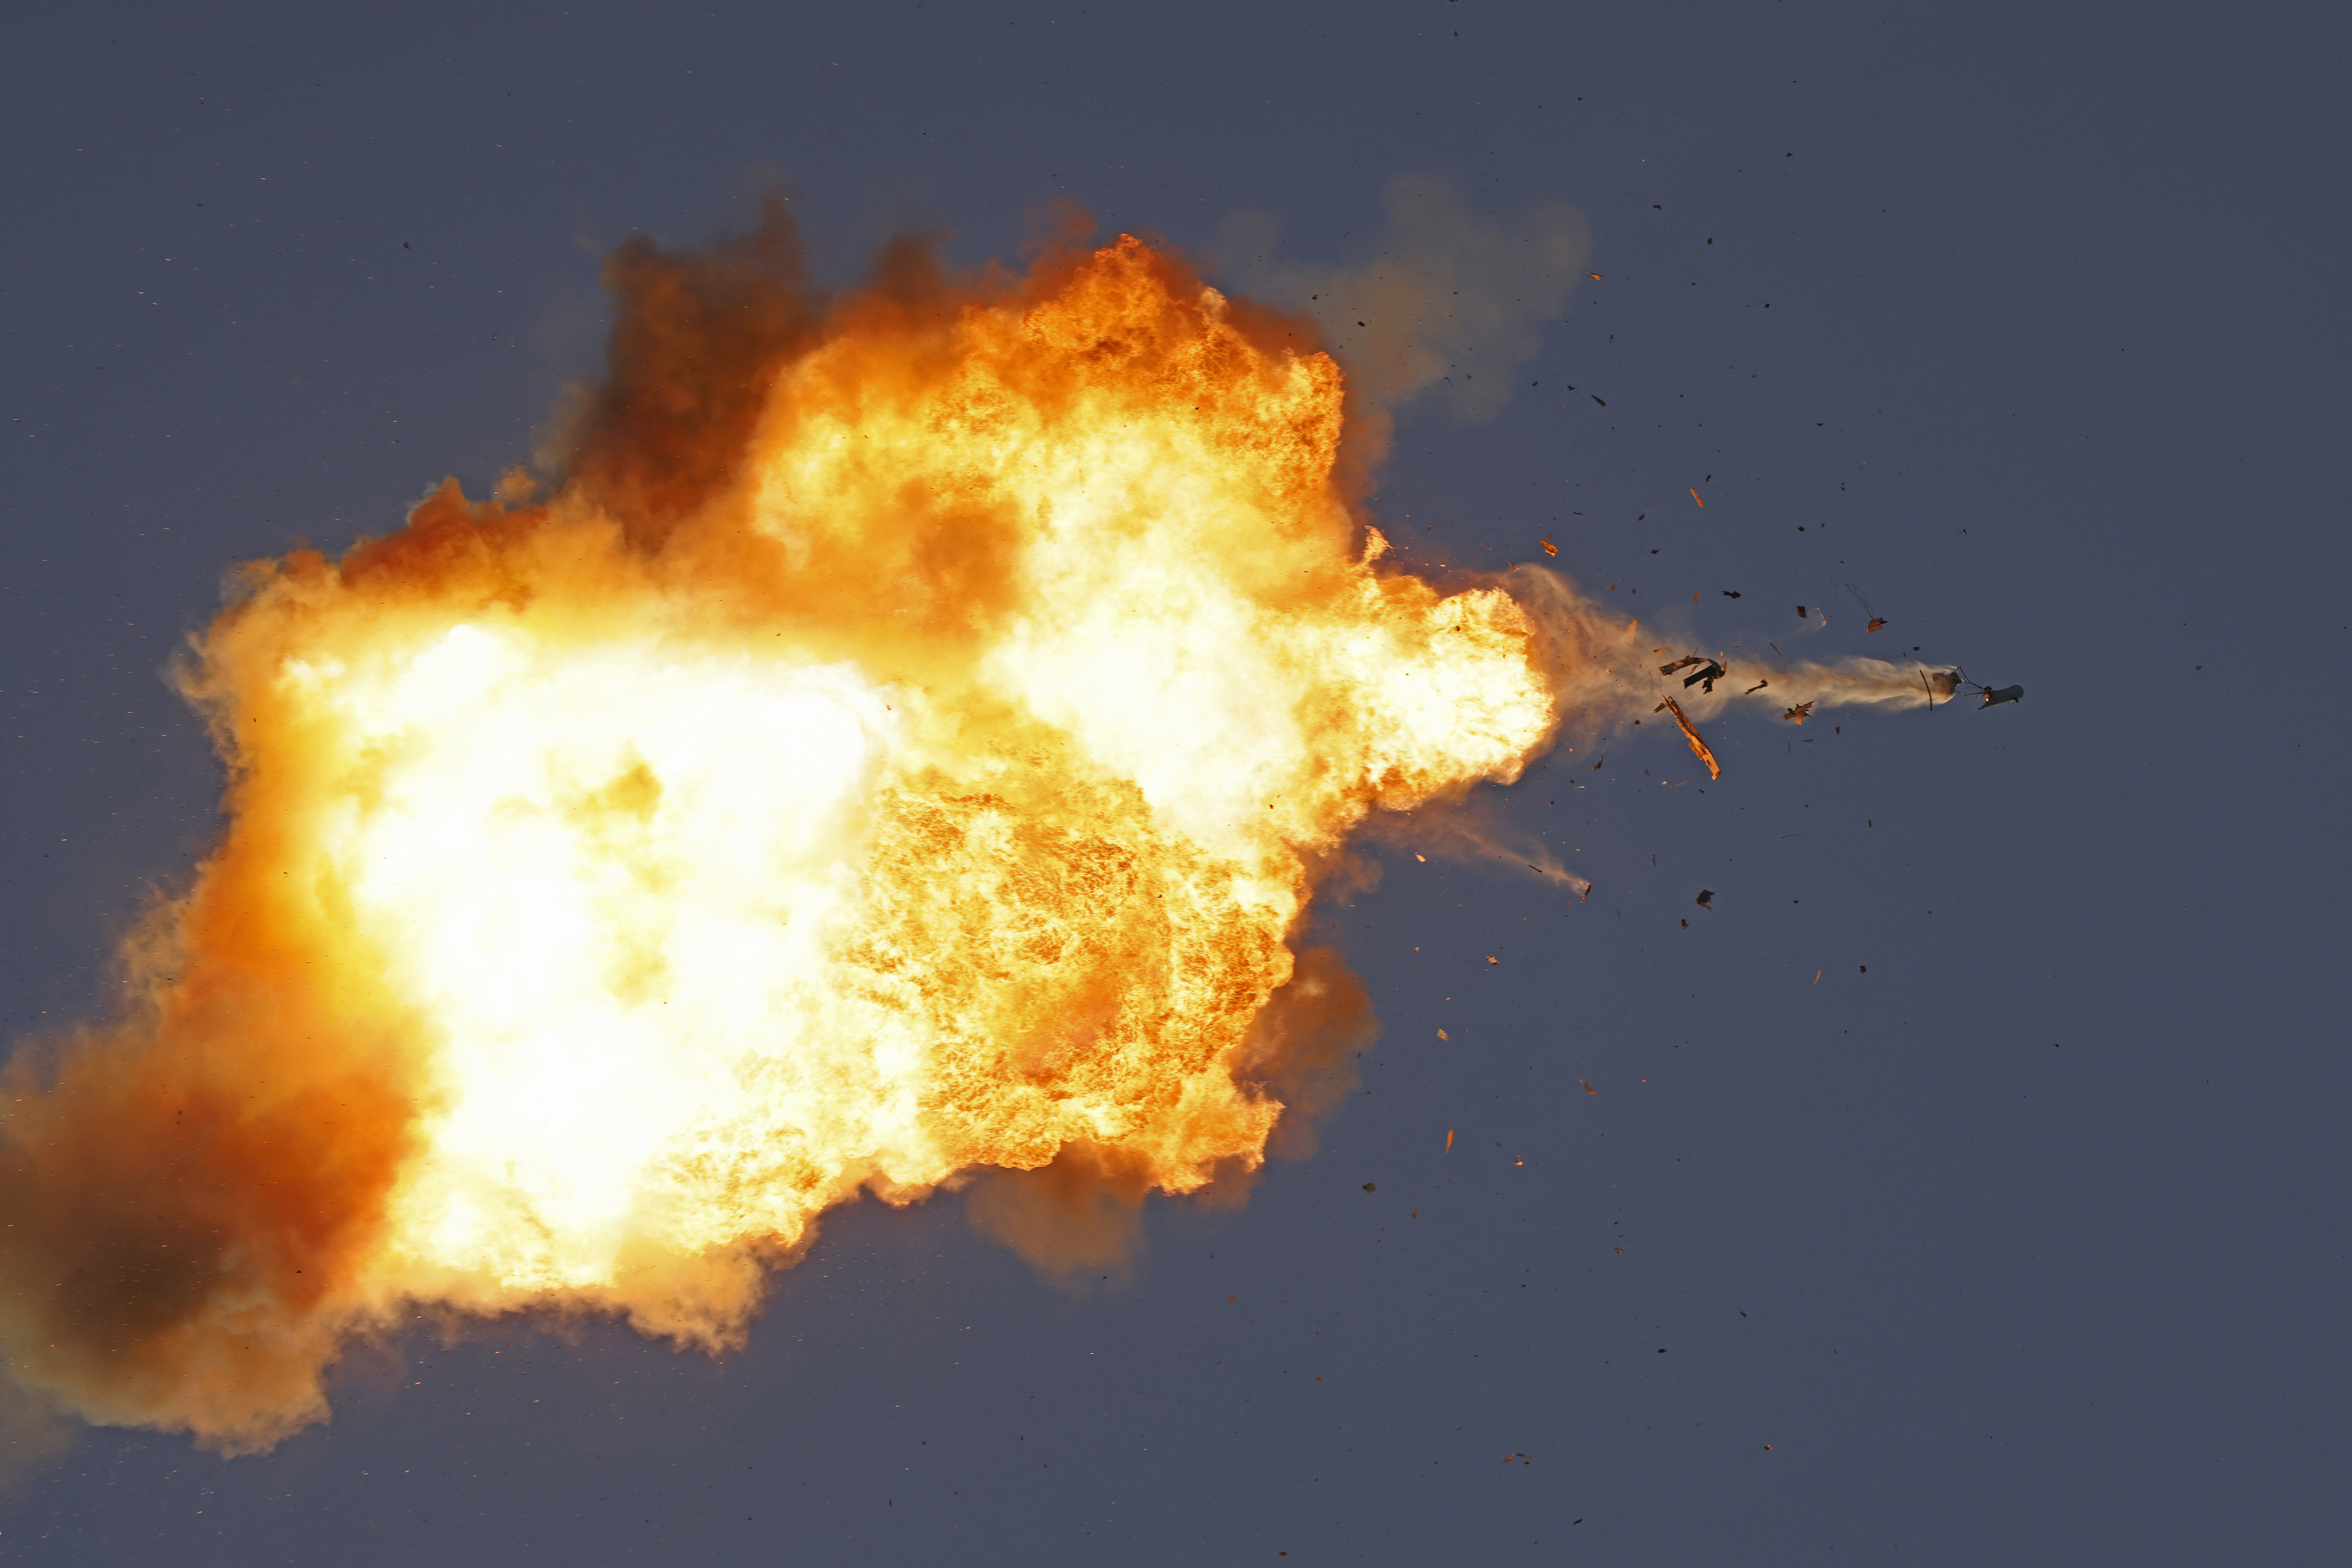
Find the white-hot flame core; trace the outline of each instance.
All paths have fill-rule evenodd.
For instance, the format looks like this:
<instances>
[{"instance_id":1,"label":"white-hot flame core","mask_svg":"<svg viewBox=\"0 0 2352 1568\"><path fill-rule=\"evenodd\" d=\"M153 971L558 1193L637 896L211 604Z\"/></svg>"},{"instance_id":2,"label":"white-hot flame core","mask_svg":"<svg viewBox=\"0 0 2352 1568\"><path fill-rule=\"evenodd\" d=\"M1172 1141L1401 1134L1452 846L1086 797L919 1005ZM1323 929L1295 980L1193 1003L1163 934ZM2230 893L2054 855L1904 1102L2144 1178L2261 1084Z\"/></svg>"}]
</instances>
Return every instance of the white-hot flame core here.
<instances>
[{"instance_id":1,"label":"white-hot flame core","mask_svg":"<svg viewBox=\"0 0 2352 1568\"><path fill-rule=\"evenodd\" d=\"M904 1181L942 1174L905 1111L912 1059L869 1019L844 1017L833 950L857 921L866 802L899 729L883 694L850 668L646 647L546 647L521 632L460 624L424 646L341 672L303 671L304 698L333 716L351 778L320 846L326 865L348 890L355 932L383 953L385 977L439 1037L440 1083L425 1128L429 1148L392 1202L397 1247L429 1267L478 1274L508 1288L556 1289L608 1283L631 1237L691 1250L720 1240L680 1191L706 1184L695 1152L719 1131L752 1122L768 1158L796 1165L809 1201L782 1216L788 1236L863 1162ZM836 1121L849 1086L866 1125L811 1138L812 1122Z\"/></svg>"}]
</instances>

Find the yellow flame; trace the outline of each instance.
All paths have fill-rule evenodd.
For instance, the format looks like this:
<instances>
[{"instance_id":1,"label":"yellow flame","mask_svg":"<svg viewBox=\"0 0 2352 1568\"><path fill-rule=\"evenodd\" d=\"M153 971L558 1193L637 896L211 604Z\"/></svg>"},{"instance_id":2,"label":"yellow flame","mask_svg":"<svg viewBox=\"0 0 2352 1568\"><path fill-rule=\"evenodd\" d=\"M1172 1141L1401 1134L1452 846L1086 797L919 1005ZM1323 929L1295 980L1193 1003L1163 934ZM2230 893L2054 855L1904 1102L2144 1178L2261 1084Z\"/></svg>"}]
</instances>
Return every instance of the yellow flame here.
<instances>
[{"instance_id":1,"label":"yellow flame","mask_svg":"<svg viewBox=\"0 0 2352 1568\"><path fill-rule=\"evenodd\" d=\"M188 1304L172 1331L197 1343L280 1311L314 1363L335 1331L425 1301L483 1312L573 1302L625 1312L644 1329L712 1345L740 1338L766 1262L792 1256L823 1210L862 1191L906 1203L977 1169L1036 1170L1068 1150L1171 1194L1258 1165L1284 1109L1260 1034L1315 880L1364 816L1516 773L1557 722L1528 614L1496 588L1447 595L1389 565L1333 479L1345 409L1339 370L1126 238L1013 295L854 301L767 384L734 478L657 530L585 480L520 511L439 491L400 533L332 565L310 554L260 567L205 641L193 682L234 765L234 827L182 920L185 970L163 989L157 1051L229 965L266 969L291 1019L373 1020L388 1040L225 1045L220 1059L387 1072L397 1092L359 1120L406 1119L384 1165L343 1172L333 1268L242 1287ZM84 1397L85 1408L258 1443L319 1413L302 1370L225 1391L192 1351L132 1393Z\"/></svg>"}]
</instances>

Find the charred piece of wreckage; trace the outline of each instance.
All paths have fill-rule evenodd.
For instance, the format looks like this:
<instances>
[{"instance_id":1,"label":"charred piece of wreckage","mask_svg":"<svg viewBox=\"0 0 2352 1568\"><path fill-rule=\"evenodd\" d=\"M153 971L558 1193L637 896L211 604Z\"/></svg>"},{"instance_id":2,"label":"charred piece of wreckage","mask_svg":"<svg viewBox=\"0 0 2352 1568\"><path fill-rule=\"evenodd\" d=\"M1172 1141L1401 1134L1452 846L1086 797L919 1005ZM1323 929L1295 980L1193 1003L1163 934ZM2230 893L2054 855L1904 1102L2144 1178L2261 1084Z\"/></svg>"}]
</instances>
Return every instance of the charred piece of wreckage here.
<instances>
[{"instance_id":1,"label":"charred piece of wreckage","mask_svg":"<svg viewBox=\"0 0 2352 1568\"><path fill-rule=\"evenodd\" d=\"M1727 670L1719 661L1704 656L1693 655L1659 667L1660 675L1670 675L1695 665L1705 667L1685 677L1682 683L1686 689L1693 685L1700 685L1703 693L1711 694L1715 680L1727 678Z\"/></svg>"},{"instance_id":2,"label":"charred piece of wreckage","mask_svg":"<svg viewBox=\"0 0 2352 1568\"><path fill-rule=\"evenodd\" d=\"M1962 684L1980 697L1979 710L2000 704L2021 701L2023 695L2022 685L2015 685L1996 689L1970 680L1957 668L1948 673L1952 684L1945 689L1943 695L1951 696Z\"/></svg>"}]
</instances>

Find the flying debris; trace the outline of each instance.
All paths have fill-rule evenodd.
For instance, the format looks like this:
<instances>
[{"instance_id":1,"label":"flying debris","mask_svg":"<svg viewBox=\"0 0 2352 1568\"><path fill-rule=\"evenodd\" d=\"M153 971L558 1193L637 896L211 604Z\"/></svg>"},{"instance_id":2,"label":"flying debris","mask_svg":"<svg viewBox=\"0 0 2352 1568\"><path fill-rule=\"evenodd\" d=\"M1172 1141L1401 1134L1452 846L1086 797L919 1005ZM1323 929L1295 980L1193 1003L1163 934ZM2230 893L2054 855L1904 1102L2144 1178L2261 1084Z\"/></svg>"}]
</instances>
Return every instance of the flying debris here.
<instances>
[{"instance_id":1,"label":"flying debris","mask_svg":"<svg viewBox=\"0 0 2352 1568\"><path fill-rule=\"evenodd\" d=\"M1723 595L1736 600L1743 596L1739 591L1722 590Z\"/></svg>"},{"instance_id":2,"label":"flying debris","mask_svg":"<svg viewBox=\"0 0 2352 1568\"><path fill-rule=\"evenodd\" d=\"M1670 675L1691 666L1705 664L1711 661L1705 656L1693 655L1685 657L1671 663L1659 667L1659 674L1664 675Z\"/></svg>"},{"instance_id":3,"label":"flying debris","mask_svg":"<svg viewBox=\"0 0 2352 1568\"><path fill-rule=\"evenodd\" d=\"M1801 725L1810 715L1817 699L1789 709L1784 711L1783 718L1788 721Z\"/></svg>"},{"instance_id":4,"label":"flying debris","mask_svg":"<svg viewBox=\"0 0 2352 1568\"><path fill-rule=\"evenodd\" d=\"M1685 735L1692 752L1707 766L1711 781L1720 777L1720 768L1715 756L1679 707L1672 699L1667 699L1660 705L1669 710Z\"/></svg>"},{"instance_id":5,"label":"flying debris","mask_svg":"<svg viewBox=\"0 0 2352 1568\"><path fill-rule=\"evenodd\" d=\"M1742 695L1751 695L1767 688L1769 684L1769 679L1760 680L1755 687L1748 689Z\"/></svg>"},{"instance_id":6,"label":"flying debris","mask_svg":"<svg viewBox=\"0 0 2352 1568\"><path fill-rule=\"evenodd\" d=\"M1796 607L1796 612L1801 619L1809 619L1807 606L1799 604Z\"/></svg>"},{"instance_id":7,"label":"flying debris","mask_svg":"<svg viewBox=\"0 0 2352 1568\"><path fill-rule=\"evenodd\" d=\"M1703 889L1697 895L1696 901L1699 906L1711 908L1711 900L1714 896L1713 890Z\"/></svg>"},{"instance_id":8,"label":"flying debris","mask_svg":"<svg viewBox=\"0 0 2352 1568\"><path fill-rule=\"evenodd\" d=\"M1858 604L1869 623L1866 629L1874 632L1886 624L1884 618L1878 616L1857 584L1850 582L1832 582L1833 589L1843 591Z\"/></svg>"},{"instance_id":9,"label":"flying debris","mask_svg":"<svg viewBox=\"0 0 2352 1568\"><path fill-rule=\"evenodd\" d=\"M1720 663L1710 659L1706 663L1706 667L1685 678L1683 684L1686 689L1695 684L1704 682L1702 690L1711 695L1714 680L1726 677L1727 672Z\"/></svg>"},{"instance_id":10,"label":"flying debris","mask_svg":"<svg viewBox=\"0 0 2352 1568\"><path fill-rule=\"evenodd\" d=\"M2024 690L2021 684L1996 689L1969 679L1962 669L1955 668L1949 671L1937 672L1942 695L1950 698L1962 684L1981 697L1980 709L2006 702L2014 702L2021 700Z\"/></svg>"},{"instance_id":11,"label":"flying debris","mask_svg":"<svg viewBox=\"0 0 2352 1568\"><path fill-rule=\"evenodd\" d=\"M1547 556L1557 556L1559 552L1557 545L1547 537L1540 541L1541 546Z\"/></svg>"}]
</instances>

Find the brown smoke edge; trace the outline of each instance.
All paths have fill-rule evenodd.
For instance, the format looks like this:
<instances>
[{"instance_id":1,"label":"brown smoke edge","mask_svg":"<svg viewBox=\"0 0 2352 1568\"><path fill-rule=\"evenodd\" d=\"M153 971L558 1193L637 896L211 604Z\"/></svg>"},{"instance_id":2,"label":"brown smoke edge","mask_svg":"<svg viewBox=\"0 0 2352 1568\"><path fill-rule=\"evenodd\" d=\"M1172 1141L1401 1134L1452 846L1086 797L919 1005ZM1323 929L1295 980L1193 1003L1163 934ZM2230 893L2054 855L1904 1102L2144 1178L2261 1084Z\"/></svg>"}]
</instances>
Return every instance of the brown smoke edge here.
<instances>
[{"instance_id":1,"label":"brown smoke edge","mask_svg":"<svg viewBox=\"0 0 2352 1568\"><path fill-rule=\"evenodd\" d=\"M6 1068L0 1112L0 1354L22 1388L94 1422L189 1432L222 1453L259 1452L328 1414L321 1376L354 1339L415 1319L400 1303L359 1300L354 1274L381 1223L383 1204L413 1146L419 1104L409 1029L350 977L305 973L303 924L340 915L268 876L276 857L239 803L270 784L239 769L225 711L204 691L202 644L184 684L209 713L231 771L228 829L185 899L157 908L122 954L123 985L112 1022L22 1045ZM638 238L614 251L604 275L616 300L607 379L584 407L564 456L566 496L618 521L629 553L654 558L734 484L772 379L846 313L945 314L967 300L1046 294L1084 258L1085 224L1066 221L1042 243L1026 275L951 278L926 237L898 239L878 254L871 286L836 302L814 289L791 215L772 200L748 232L701 249L668 251ZM1377 1032L1362 986L1329 950L1307 949L1256 1022L1235 1071L1287 1107L1271 1152L1301 1158L1313 1148L1313 1126L1354 1083L1352 1057ZM973 1220L1053 1279L1115 1272L1135 1258L1143 1194L1138 1173L1104 1151L1078 1147L1039 1173L987 1176L972 1196ZM550 517L549 509L467 500L453 479L426 497L399 532L356 545L336 563L309 550L246 569L249 587L282 576L422 588L478 574ZM1312 352L1312 326L1238 301L1234 320L1269 349ZM1235 1168L1206 1191L1236 1202L1255 1172ZM1163 248L1158 261L1186 287L1198 280ZM1365 469L1353 457L1341 482L1360 495Z\"/></svg>"}]
</instances>

